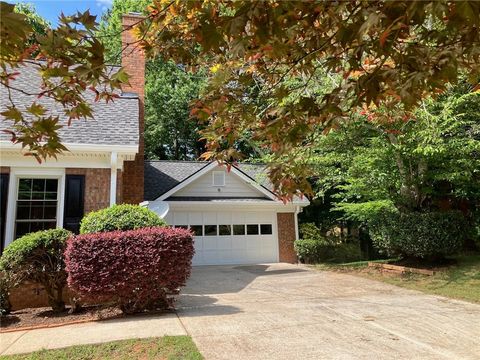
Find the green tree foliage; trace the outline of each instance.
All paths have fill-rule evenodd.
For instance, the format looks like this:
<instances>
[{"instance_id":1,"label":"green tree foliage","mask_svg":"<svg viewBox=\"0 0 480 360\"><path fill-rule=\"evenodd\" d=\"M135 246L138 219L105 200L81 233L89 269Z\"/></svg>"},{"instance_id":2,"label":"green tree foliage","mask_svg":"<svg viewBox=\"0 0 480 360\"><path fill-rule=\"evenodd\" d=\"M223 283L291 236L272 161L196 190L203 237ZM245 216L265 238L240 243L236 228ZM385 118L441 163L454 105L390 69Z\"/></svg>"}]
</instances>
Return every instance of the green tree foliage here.
<instances>
[{"instance_id":1,"label":"green tree foliage","mask_svg":"<svg viewBox=\"0 0 480 360\"><path fill-rule=\"evenodd\" d=\"M42 35L46 35L48 30L51 29L51 24L44 18L38 14L34 5L29 3L17 3L14 8L15 12L26 16L26 20L32 28L33 32L30 40L29 40L32 44L35 42L35 38L37 34Z\"/></svg>"},{"instance_id":2,"label":"green tree foliage","mask_svg":"<svg viewBox=\"0 0 480 360\"><path fill-rule=\"evenodd\" d=\"M91 106L85 99L86 90L95 92L97 100L109 101L118 96L114 91L129 79L122 70L113 73L105 64L103 44L95 37L96 27L95 16L90 15L88 11L70 16L60 15L59 25L55 30L46 28L45 33L39 32L39 17L32 14L31 7L23 14L15 11L15 6L2 1L0 5L0 83L6 90L5 96L2 96L6 110L1 113L4 121L8 121L9 125L6 131L11 135L11 140L27 149L27 154L35 156L39 161L45 157L54 156L67 148L62 145L57 132L62 126L58 115L35 101L39 97L51 98L63 108L64 115L71 121L81 118L93 117ZM27 94L32 96L32 104L15 105L12 92L16 89L15 82L21 74L18 68L27 63L36 68L42 81L42 88ZM45 61L32 61L36 59Z\"/></svg>"},{"instance_id":3,"label":"green tree foliage","mask_svg":"<svg viewBox=\"0 0 480 360\"><path fill-rule=\"evenodd\" d=\"M474 208L480 198L480 93L463 84L452 88L437 100L429 99L407 117L399 117L399 112L365 111L360 115L354 116L351 122L321 137L316 150L307 155L315 159L312 164L318 177L316 185L319 196L332 189L337 189L337 208L345 212L349 218L360 221L366 221L390 209L397 208L404 212L466 207Z\"/></svg>"},{"instance_id":4,"label":"green tree foliage","mask_svg":"<svg viewBox=\"0 0 480 360\"><path fill-rule=\"evenodd\" d=\"M479 74L480 35L479 24L480 3L473 1L424 1L420 2L398 1L308 1L204 1L178 2L166 1L154 1L149 11L151 18L142 25L143 45L149 54L156 54L193 67L210 67L211 73L208 86L197 106L197 114L209 125L204 133L209 148L208 157L229 161L240 155L233 145L246 131L264 147L270 149L273 155L270 173L277 193L287 196L306 188L305 175L312 174L307 167L292 167L298 149L316 145L313 136L319 127L327 129L348 118L352 110L365 105L380 104L392 98L410 108L418 104L426 95L445 90L448 83L456 83L460 69L468 69L473 82ZM332 74L337 74L340 81L330 92L320 95L307 91L310 80L320 66ZM299 98L293 102L285 101L290 95L290 88L284 83L292 77L299 77ZM260 88L259 96L264 99L261 104L245 94L256 85Z\"/></svg>"},{"instance_id":5,"label":"green tree foliage","mask_svg":"<svg viewBox=\"0 0 480 360\"><path fill-rule=\"evenodd\" d=\"M190 116L191 105L194 100L198 98L199 92L204 83L205 77L200 73L195 74L187 72L171 62L165 63L161 58L147 63L146 80L146 108L145 141L146 157L150 159L165 159L190 160L199 158L204 151L204 142L200 140L199 132L201 128L196 119Z\"/></svg>"}]
</instances>

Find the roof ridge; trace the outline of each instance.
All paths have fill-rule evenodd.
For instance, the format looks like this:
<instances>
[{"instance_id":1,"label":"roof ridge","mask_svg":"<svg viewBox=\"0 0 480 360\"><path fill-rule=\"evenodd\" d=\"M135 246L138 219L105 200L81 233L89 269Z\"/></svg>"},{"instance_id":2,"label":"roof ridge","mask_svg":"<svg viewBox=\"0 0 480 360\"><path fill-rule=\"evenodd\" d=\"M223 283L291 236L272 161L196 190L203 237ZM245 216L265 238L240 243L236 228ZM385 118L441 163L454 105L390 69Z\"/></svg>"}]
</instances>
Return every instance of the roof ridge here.
<instances>
[{"instance_id":1,"label":"roof ridge","mask_svg":"<svg viewBox=\"0 0 480 360\"><path fill-rule=\"evenodd\" d=\"M204 164L212 162L213 161L189 160L178 160L158 159L146 159L145 162L155 162L176 163L197 163ZM261 166L265 166L268 164L263 162L261 163L240 162L239 162L235 165L244 165Z\"/></svg>"},{"instance_id":2,"label":"roof ridge","mask_svg":"<svg viewBox=\"0 0 480 360\"><path fill-rule=\"evenodd\" d=\"M204 161L188 160L162 160L152 159L148 159L144 161L147 162L155 162L174 163L197 163L204 164L208 163L208 161Z\"/></svg>"}]
</instances>

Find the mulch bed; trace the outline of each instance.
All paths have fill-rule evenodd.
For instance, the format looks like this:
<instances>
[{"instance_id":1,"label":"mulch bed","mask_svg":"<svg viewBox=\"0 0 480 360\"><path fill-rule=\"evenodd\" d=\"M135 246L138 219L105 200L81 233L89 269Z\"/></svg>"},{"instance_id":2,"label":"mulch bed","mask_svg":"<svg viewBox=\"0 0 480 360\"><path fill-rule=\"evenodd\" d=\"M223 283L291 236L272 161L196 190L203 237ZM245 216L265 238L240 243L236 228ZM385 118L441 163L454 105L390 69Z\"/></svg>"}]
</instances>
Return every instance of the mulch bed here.
<instances>
[{"instance_id":1,"label":"mulch bed","mask_svg":"<svg viewBox=\"0 0 480 360\"><path fill-rule=\"evenodd\" d=\"M10 331L15 329L28 328L45 327L56 326L64 324L90 321L111 319L125 316L118 308L101 306L84 306L78 313L72 314L68 314L68 308L65 312L59 313L54 313L49 307L37 308L30 308L14 311L10 314L0 318L0 331Z\"/></svg>"}]
</instances>

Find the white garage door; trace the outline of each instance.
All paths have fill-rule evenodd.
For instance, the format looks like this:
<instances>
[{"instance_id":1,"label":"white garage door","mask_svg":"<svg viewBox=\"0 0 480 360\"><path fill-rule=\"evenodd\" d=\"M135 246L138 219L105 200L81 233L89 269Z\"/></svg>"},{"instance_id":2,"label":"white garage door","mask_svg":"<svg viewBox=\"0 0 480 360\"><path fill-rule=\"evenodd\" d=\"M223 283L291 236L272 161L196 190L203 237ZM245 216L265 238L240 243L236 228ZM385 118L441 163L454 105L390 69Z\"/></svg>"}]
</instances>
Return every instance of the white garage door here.
<instances>
[{"instance_id":1,"label":"white garage door","mask_svg":"<svg viewBox=\"0 0 480 360\"><path fill-rule=\"evenodd\" d=\"M245 211L229 212L199 212L175 211L171 210L165 219L168 223L177 227L190 228L195 234L195 254L193 260L194 265L243 264L248 264L278 261L278 246L276 224L276 215L272 212L249 212Z\"/></svg>"}]
</instances>

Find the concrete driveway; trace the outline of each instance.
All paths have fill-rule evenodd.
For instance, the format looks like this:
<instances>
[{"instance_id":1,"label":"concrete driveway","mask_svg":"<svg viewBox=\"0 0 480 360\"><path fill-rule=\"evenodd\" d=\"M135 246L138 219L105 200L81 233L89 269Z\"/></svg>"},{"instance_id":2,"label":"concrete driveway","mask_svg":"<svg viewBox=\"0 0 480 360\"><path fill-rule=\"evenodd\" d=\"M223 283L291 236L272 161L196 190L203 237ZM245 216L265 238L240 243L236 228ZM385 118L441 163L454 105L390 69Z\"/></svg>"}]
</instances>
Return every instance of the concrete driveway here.
<instances>
[{"instance_id":1,"label":"concrete driveway","mask_svg":"<svg viewBox=\"0 0 480 360\"><path fill-rule=\"evenodd\" d=\"M180 299L178 315L187 333L191 335L206 359L425 359L480 359L480 305L427 295L378 282L343 274L310 270L302 266L283 264L249 266L211 266L194 268L192 276Z\"/></svg>"}]
</instances>

